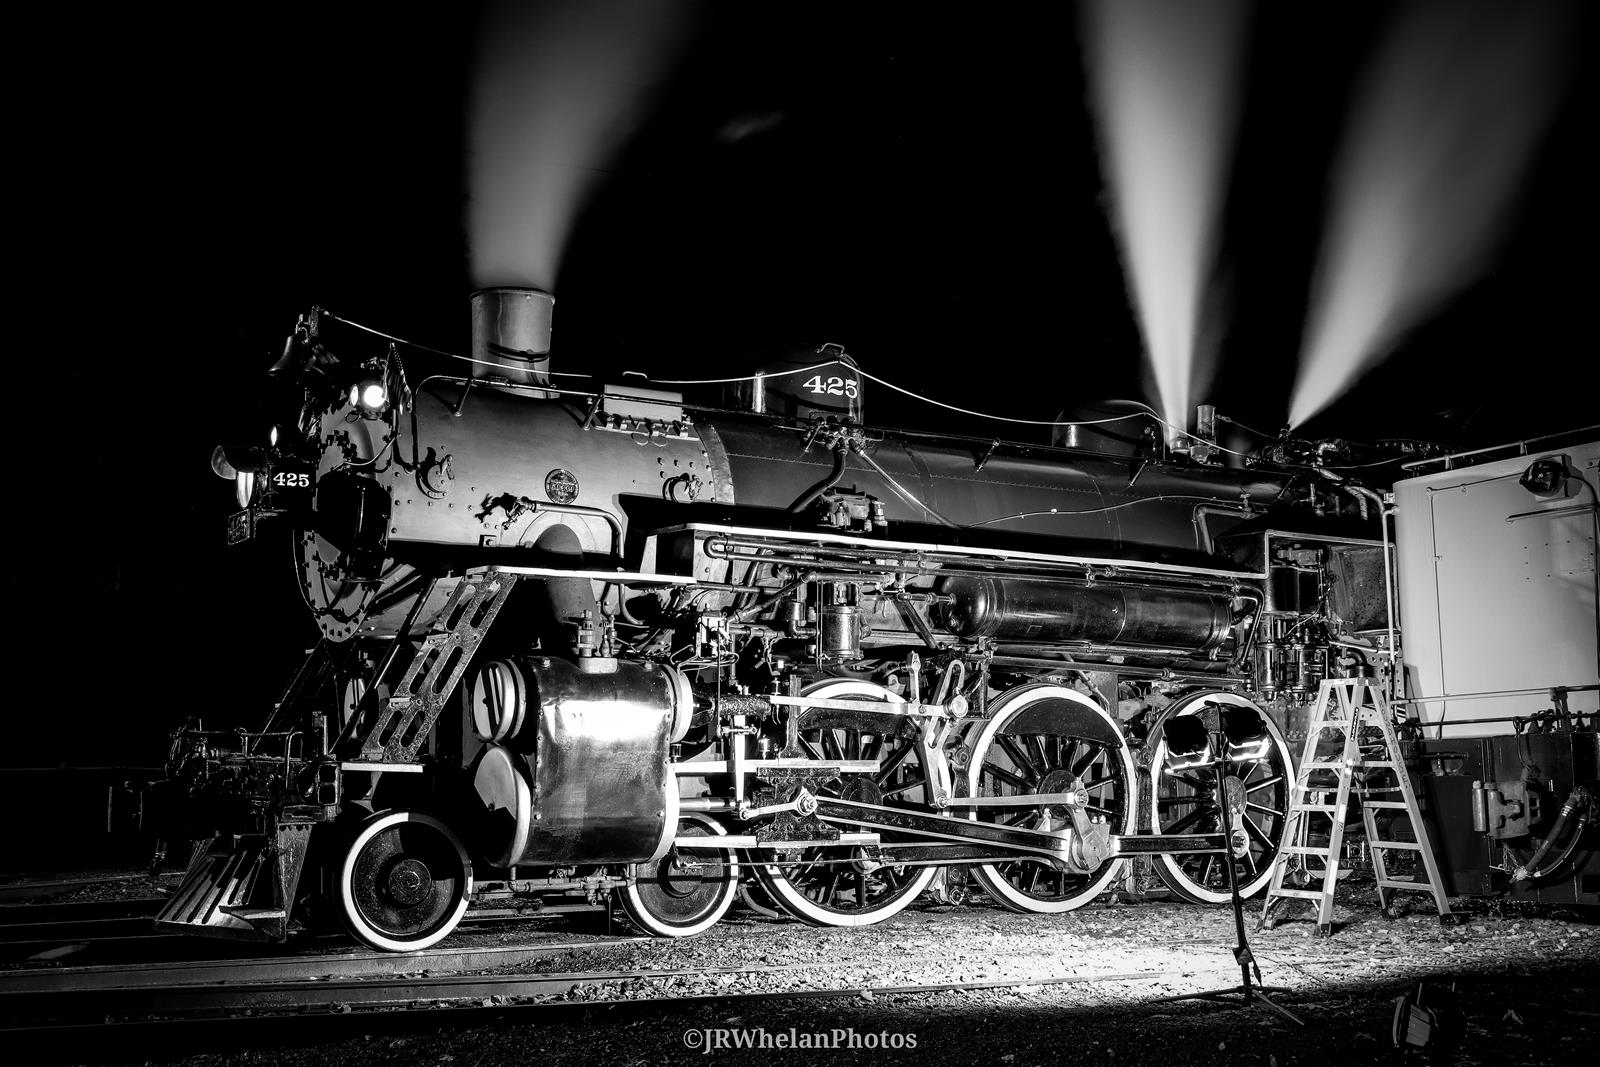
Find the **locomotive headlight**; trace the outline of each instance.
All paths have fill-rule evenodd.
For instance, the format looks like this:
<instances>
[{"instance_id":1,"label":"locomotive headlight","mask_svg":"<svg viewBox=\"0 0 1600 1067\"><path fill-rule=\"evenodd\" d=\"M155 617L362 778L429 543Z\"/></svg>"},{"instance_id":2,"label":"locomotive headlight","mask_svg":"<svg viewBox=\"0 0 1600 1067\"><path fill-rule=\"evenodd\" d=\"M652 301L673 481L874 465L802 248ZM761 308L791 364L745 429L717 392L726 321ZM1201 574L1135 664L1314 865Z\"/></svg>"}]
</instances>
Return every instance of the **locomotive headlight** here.
<instances>
[{"instance_id":1,"label":"locomotive headlight","mask_svg":"<svg viewBox=\"0 0 1600 1067\"><path fill-rule=\"evenodd\" d=\"M389 400L387 390L380 378L365 378L351 386L349 397L350 407L359 409L364 416L375 416L386 408Z\"/></svg>"},{"instance_id":2,"label":"locomotive headlight","mask_svg":"<svg viewBox=\"0 0 1600 1067\"><path fill-rule=\"evenodd\" d=\"M274 424L270 429L269 434L269 447L276 448L279 438L279 428Z\"/></svg>"}]
</instances>

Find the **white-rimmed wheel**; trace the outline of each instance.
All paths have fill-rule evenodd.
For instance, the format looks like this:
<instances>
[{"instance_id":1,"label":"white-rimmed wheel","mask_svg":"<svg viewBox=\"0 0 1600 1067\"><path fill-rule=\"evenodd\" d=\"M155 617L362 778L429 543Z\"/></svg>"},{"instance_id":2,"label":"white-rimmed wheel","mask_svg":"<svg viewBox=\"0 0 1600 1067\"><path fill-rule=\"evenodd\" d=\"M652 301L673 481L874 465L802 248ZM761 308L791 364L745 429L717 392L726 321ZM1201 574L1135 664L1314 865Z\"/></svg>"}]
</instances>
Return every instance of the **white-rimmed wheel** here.
<instances>
[{"instance_id":1,"label":"white-rimmed wheel","mask_svg":"<svg viewBox=\"0 0 1600 1067\"><path fill-rule=\"evenodd\" d=\"M968 769L968 795L986 797L1085 791L1090 818L1108 823L1115 834L1132 833L1137 820L1136 771L1131 751L1116 721L1101 706L1075 690L1052 684L1028 684L1009 691L989 704L990 717L975 739ZM995 901L1014 911L1034 913L1058 913L1073 910L1093 900L1114 879L1119 861L1108 860L1090 873L1072 873L1040 860L1020 860L974 866L971 873ZM1056 831L1073 826L1070 813L1064 805L1039 807L975 809L974 818L1037 830Z\"/></svg>"},{"instance_id":2,"label":"white-rimmed wheel","mask_svg":"<svg viewBox=\"0 0 1600 1067\"><path fill-rule=\"evenodd\" d=\"M837 846L803 849L797 861L755 865L760 885L778 906L791 915L814 925L850 927L874 924L897 913L922 894L938 868L884 863L873 848ZM887 723L880 718L852 720L848 712L827 711L807 717L800 730L801 747L813 759L880 761L877 774L845 774L837 785L823 789L824 794L865 803L926 809L947 780L942 755L928 752L916 723L902 719ZM802 695L877 703L904 703L903 698L872 682L832 679L809 686ZM855 826L840 826L846 832L864 828Z\"/></svg>"},{"instance_id":3,"label":"white-rimmed wheel","mask_svg":"<svg viewBox=\"0 0 1600 1067\"><path fill-rule=\"evenodd\" d=\"M1231 759L1224 774L1224 794L1228 799L1231 825L1246 832L1250 846L1241 860L1239 890L1244 898L1260 892L1270 881L1273 862L1283 842L1292 778L1289 752L1281 731L1265 712L1245 697L1223 692L1203 692L1181 698L1170 715L1195 715L1211 703L1255 711L1265 724L1267 733L1261 744ZM1159 740L1151 754L1150 814L1152 831L1158 834L1219 833L1221 822L1216 800L1216 768L1169 769L1165 740ZM1158 856L1155 872L1174 893L1193 902L1219 904L1232 900L1225 858L1213 853Z\"/></svg>"},{"instance_id":4,"label":"white-rimmed wheel","mask_svg":"<svg viewBox=\"0 0 1600 1067\"><path fill-rule=\"evenodd\" d=\"M657 862L635 864L635 881L620 891L620 902L629 919L642 930L653 935L667 937L691 936L710 928L726 914L739 890L739 865L732 852L720 849L672 846ZM724 829L714 820L702 813L681 814L677 830L678 837L712 837L725 835Z\"/></svg>"},{"instance_id":5,"label":"white-rimmed wheel","mask_svg":"<svg viewBox=\"0 0 1600 1067\"><path fill-rule=\"evenodd\" d=\"M390 951L416 951L433 946L453 931L466 910L472 891L471 863L461 842L441 820L427 814L406 809L376 813L361 825L339 869L336 895L346 927L357 939L374 948Z\"/></svg>"}]
</instances>

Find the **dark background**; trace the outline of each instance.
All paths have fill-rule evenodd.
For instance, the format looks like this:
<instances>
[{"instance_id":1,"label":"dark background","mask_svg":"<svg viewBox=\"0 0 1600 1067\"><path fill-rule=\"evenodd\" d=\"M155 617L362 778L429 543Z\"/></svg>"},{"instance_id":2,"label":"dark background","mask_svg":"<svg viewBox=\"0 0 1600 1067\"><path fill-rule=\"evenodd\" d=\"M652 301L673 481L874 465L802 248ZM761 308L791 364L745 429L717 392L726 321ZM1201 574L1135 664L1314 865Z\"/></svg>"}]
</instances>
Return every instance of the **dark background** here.
<instances>
[{"instance_id":1,"label":"dark background","mask_svg":"<svg viewBox=\"0 0 1600 1067\"><path fill-rule=\"evenodd\" d=\"M4 528L9 539L10 766L157 764L170 727L197 711L213 722L256 722L316 632L297 604L282 539L223 551L232 490L206 469L212 445L264 435L263 377L299 313L314 305L442 348L466 349L470 281L464 231L466 110L479 16L470 5L272 5L253 14L208 7L177 13L81 10L19 23L11 45L13 282L11 370L14 451ZM942 400L1039 420L1086 401L1148 395L1087 108L1076 9L1070 5L812 4L692 4L699 30L648 119L598 182L572 233L557 290L555 368L692 377L744 372L776 344L838 340L870 371ZM1306 428L1312 436L1430 436L1466 448L1594 422L1594 248L1592 65L1584 63L1515 207L1516 221L1489 274L1418 326L1358 389ZM1253 17L1240 143L1229 180L1219 272L1224 363L1210 398L1242 422L1274 432L1284 423L1332 154L1356 76L1390 14L1389 4L1259 5ZM878 390L870 396L874 421L996 433ZM729 123L780 115L771 128L730 144Z\"/></svg>"}]
</instances>

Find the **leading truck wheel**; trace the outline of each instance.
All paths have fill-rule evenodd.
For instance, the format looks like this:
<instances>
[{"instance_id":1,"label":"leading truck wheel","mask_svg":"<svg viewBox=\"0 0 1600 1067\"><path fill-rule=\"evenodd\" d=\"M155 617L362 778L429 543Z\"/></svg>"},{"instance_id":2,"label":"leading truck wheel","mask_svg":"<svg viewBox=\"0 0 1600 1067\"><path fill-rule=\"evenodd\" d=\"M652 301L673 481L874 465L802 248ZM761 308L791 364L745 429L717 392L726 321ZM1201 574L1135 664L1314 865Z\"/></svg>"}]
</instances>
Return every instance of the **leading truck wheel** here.
<instances>
[{"instance_id":1,"label":"leading truck wheel","mask_svg":"<svg viewBox=\"0 0 1600 1067\"><path fill-rule=\"evenodd\" d=\"M796 862L754 864L761 888L787 913L813 925L847 927L870 925L894 915L915 900L932 880L938 868L886 864L877 859L875 849L853 846L804 848ZM918 732L893 733L849 723L848 715L830 724L828 712L802 722L799 733L801 746L812 759L877 759L880 767L876 774L847 774L825 793L868 803L928 810L936 792L947 788L941 753L929 754ZM874 683L850 680L828 680L806 688L802 695L826 699L855 699L876 703L904 703L903 698Z\"/></svg>"},{"instance_id":2,"label":"leading truck wheel","mask_svg":"<svg viewBox=\"0 0 1600 1067\"><path fill-rule=\"evenodd\" d=\"M1113 833L1132 834L1136 820L1136 771L1131 751L1116 721L1096 703L1074 690L1051 684L1029 684L1009 691L990 704L990 717L974 742L968 774L969 797L1020 796L1035 793L1083 792L1087 799L1086 810L1092 819L1108 823ZM1103 892L1116 875L1119 861L1109 859L1089 873L1073 873L1039 860L1019 860L974 866L972 875L993 899L1010 910L1027 913L1062 913L1081 907ZM976 809L972 817L1041 831L1058 831L1074 825L1066 806Z\"/></svg>"},{"instance_id":3,"label":"leading truck wheel","mask_svg":"<svg viewBox=\"0 0 1600 1067\"><path fill-rule=\"evenodd\" d=\"M681 937L701 933L721 919L731 906L739 887L739 866L732 853L724 849L699 849L674 845L658 862L636 865L634 881L619 892L620 902L631 923L647 933L664 937ZM722 827L714 820L700 813L680 815L677 832L678 837L710 837L726 835Z\"/></svg>"},{"instance_id":4,"label":"leading truck wheel","mask_svg":"<svg viewBox=\"0 0 1600 1067\"><path fill-rule=\"evenodd\" d=\"M336 895L346 927L357 939L374 948L387 951L417 951L433 946L451 933L464 915L472 892L471 863L459 839L442 821L428 814L405 810L381 812L362 824L339 869Z\"/></svg>"},{"instance_id":5,"label":"leading truck wheel","mask_svg":"<svg viewBox=\"0 0 1600 1067\"><path fill-rule=\"evenodd\" d=\"M1210 702L1252 710L1260 715L1268 731L1259 748L1230 760L1224 772L1224 795L1229 805L1230 826L1246 831L1250 847L1241 860L1239 894L1247 898L1263 890L1271 879L1272 866L1283 844L1292 778L1289 750L1280 729L1264 711L1244 697L1224 692L1207 692L1179 699L1171 715L1195 715ZM1157 834L1217 833L1222 825L1216 802L1216 768L1169 769L1165 739L1153 748L1150 767L1151 785L1149 801L1152 831ZM1232 900L1224 856L1212 853L1160 855L1154 867L1159 878L1178 896L1196 903L1223 904Z\"/></svg>"}]
</instances>

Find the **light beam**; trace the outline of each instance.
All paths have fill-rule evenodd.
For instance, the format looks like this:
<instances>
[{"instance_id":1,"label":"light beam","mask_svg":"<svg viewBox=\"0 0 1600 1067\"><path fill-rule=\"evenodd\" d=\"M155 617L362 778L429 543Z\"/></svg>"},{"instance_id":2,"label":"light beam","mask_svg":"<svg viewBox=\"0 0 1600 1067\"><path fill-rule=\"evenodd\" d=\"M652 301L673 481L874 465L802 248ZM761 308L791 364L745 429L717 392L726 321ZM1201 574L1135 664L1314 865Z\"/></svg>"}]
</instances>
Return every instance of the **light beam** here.
<instances>
[{"instance_id":1,"label":"light beam","mask_svg":"<svg viewBox=\"0 0 1600 1067\"><path fill-rule=\"evenodd\" d=\"M1310 320L1288 418L1297 427L1345 393L1405 332L1484 271L1507 223L1514 192L1553 113L1557 91L1566 80L1569 58L1563 36L1573 29L1570 8L1558 3L1520 4L1452 1L1411 4L1379 51L1365 89L1356 105L1335 170L1330 219L1313 281Z\"/></svg>"},{"instance_id":2,"label":"light beam","mask_svg":"<svg viewBox=\"0 0 1600 1067\"><path fill-rule=\"evenodd\" d=\"M1201 314L1206 274L1212 259L1226 165L1231 157L1238 124L1237 85L1245 6L1232 0L1204 4L1188 0L1094 0L1085 7L1090 82L1112 194L1116 229L1164 419L1179 429L1188 426L1190 405L1214 367L1215 353L1204 349Z\"/></svg>"},{"instance_id":3,"label":"light beam","mask_svg":"<svg viewBox=\"0 0 1600 1067\"><path fill-rule=\"evenodd\" d=\"M540 4L498 0L483 15L470 127L468 230L475 287L532 286L553 292L568 234L593 187L644 114L648 100L684 44L696 5L640 0L549 0Z\"/></svg>"}]
</instances>

